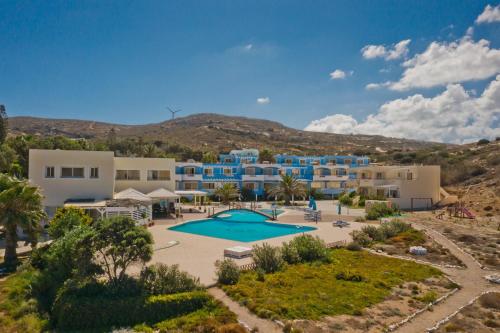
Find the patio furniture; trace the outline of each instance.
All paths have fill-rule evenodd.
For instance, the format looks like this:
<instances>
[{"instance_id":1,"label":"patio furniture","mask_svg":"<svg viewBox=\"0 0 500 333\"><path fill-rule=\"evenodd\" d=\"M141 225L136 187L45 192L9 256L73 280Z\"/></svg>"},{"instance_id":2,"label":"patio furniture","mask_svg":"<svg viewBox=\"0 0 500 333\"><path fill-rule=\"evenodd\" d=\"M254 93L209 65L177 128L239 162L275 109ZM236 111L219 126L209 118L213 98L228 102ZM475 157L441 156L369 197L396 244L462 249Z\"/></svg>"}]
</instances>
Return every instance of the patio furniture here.
<instances>
[{"instance_id":1,"label":"patio furniture","mask_svg":"<svg viewBox=\"0 0 500 333\"><path fill-rule=\"evenodd\" d=\"M335 227L337 227L341 228L350 226L350 223L349 223L345 221L339 220L334 222L331 224Z\"/></svg>"},{"instance_id":2,"label":"patio furniture","mask_svg":"<svg viewBox=\"0 0 500 333\"><path fill-rule=\"evenodd\" d=\"M252 255L252 248L247 247L243 246L236 246L228 248L224 249L224 256L226 257L230 257L238 259L244 258Z\"/></svg>"}]
</instances>

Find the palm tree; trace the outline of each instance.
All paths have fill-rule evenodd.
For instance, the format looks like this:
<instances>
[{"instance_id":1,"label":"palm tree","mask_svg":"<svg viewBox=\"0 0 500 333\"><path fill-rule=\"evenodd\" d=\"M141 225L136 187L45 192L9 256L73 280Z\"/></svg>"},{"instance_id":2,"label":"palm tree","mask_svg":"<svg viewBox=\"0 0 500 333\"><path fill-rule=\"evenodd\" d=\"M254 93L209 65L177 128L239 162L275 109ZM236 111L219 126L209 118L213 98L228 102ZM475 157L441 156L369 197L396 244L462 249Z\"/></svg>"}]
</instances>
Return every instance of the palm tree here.
<instances>
[{"instance_id":1,"label":"palm tree","mask_svg":"<svg viewBox=\"0 0 500 333\"><path fill-rule=\"evenodd\" d=\"M274 163L275 161L274 155L269 149L265 148L259 153L259 159L261 163L265 161L267 161L271 163Z\"/></svg>"},{"instance_id":2,"label":"palm tree","mask_svg":"<svg viewBox=\"0 0 500 333\"><path fill-rule=\"evenodd\" d=\"M305 197L306 193L305 186L299 182L297 178L291 175L282 175L281 178L280 183L271 188L268 193L268 197L272 198L277 197L281 199L282 197L285 201L285 205L290 205L291 200L295 197Z\"/></svg>"},{"instance_id":3,"label":"palm tree","mask_svg":"<svg viewBox=\"0 0 500 333\"><path fill-rule=\"evenodd\" d=\"M17 256L16 249L18 237L16 228L21 227L29 236L33 247L36 243L36 238L40 220L46 216L42 208L42 197L38 187L30 186L27 181L18 179L6 174L0 174L0 225L5 229L5 251L4 262L6 266L11 266L17 264Z\"/></svg>"},{"instance_id":4,"label":"palm tree","mask_svg":"<svg viewBox=\"0 0 500 333\"><path fill-rule=\"evenodd\" d=\"M230 183L226 183L221 186L217 188L214 192L215 195L219 196L224 204L228 204L231 200L237 198L239 195L238 189L232 184Z\"/></svg>"},{"instance_id":5,"label":"palm tree","mask_svg":"<svg viewBox=\"0 0 500 333\"><path fill-rule=\"evenodd\" d=\"M150 144L146 144L143 148L143 156L146 157L151 158L158 157L158 151L157 147L153 144L149 143Z\"/></svg>"}]
</instances>

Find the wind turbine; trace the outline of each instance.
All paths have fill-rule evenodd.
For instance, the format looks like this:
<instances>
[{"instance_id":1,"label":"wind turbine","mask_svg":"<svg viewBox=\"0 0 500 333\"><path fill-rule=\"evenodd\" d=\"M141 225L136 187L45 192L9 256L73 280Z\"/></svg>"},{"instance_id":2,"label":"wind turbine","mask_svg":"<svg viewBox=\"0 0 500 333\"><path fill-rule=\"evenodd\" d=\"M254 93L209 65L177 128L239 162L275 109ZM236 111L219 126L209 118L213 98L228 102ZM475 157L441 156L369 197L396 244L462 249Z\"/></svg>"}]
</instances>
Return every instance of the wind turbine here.
<instances>
[{"instance_id":1,"label":"wind turbine","mask_svg":"<svg viewBox=\"0 0 500 333\"><path fill-rule=\"evenodd\" d=\"M171 112L172 116L172 121L175 117L175 114L178 112L183 111L180 109L174 110L169 107L166 108Z\"/></svg>"}]
</instances>

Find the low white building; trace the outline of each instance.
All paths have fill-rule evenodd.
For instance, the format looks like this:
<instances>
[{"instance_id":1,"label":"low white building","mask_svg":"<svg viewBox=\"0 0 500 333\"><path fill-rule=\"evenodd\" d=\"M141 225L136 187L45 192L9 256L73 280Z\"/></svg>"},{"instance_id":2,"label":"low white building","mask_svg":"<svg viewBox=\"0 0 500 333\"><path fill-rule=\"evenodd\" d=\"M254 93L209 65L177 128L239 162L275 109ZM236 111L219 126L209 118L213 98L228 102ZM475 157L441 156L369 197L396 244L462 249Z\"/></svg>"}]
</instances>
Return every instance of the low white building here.
<instances>
[{"instance_id":1,"label":"low white building","mask_svg":"<svg viewBox=\"0 0 500 333\"><path fill-rule=\"evenodd\" d=\"M29 179L32 184L39 186L44 197L43 204L48 215L52 216L58 207L69 206L78 206L87 210L93 210L96 216L129 215L142 224L147 223L153 216L153 212L164 215L168 213L173 204L179 197L174 193L175 187L175 160L170 158L127 158L115 157L113 152L103 151L41 150L33 149L29 151Z\"/></svg>"}]
</instances>

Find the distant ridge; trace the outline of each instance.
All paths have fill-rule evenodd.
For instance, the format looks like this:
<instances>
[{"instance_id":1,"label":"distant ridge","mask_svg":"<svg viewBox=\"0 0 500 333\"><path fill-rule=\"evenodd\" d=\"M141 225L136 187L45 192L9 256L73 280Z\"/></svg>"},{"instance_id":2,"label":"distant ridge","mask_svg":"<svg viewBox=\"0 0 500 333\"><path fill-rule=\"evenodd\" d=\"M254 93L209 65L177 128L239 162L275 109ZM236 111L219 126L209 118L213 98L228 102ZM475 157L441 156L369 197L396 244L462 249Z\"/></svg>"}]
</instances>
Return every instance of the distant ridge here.
<instances>
[{"instance_id":1,"label":"distant ridge","mask_svg":"<svg viewBox=\"0 0 500 333\"><path fill-rule=\"evenodd\" d=\"M179 144L194 149L220 151L246 147L268 148L278 152L314 154L390 150L398 149L407 150L416 150L438 145L446 146L438 143L368 135L354 135L308 132L287 127L275 121L251 118L231 116L209 113L201 113L157 123L138 125L125 125L85 120L40 118L34 117L9 117L9 125L11 133L15 135L26 134L45 136L58 135L74 138L105 139L110 131L114 129L118 138L141 138L145 141L159 141Z\"/></svg>"}]
</instances>

